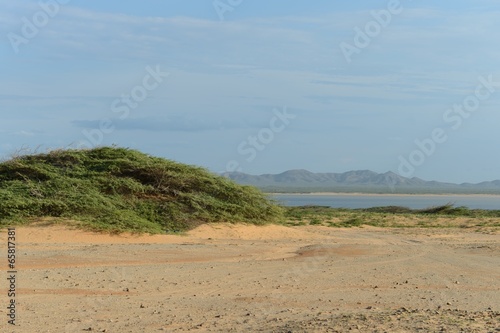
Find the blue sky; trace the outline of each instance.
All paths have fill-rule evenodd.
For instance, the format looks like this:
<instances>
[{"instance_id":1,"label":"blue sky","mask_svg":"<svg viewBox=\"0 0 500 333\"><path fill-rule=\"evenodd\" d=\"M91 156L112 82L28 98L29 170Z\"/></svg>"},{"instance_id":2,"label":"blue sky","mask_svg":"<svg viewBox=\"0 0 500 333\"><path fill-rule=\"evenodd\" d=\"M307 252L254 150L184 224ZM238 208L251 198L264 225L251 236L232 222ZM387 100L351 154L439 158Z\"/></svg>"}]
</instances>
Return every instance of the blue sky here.
<instances>
[{"instance_id":1,"label":"blue sky","mask_svg":"<svg viewBox=\"0 0 500 333\"><path fill-rule=\"evenodd\" d=\"M0 108L2 115L0 126L0 155L5 158L22 147L45 149L117 144L186 163L200 165L217 172L235 169L252 174L276 173L291 169L307 169L314 172L337 172L365 169L381 172L392 171L405 176L460 183L500 179L500 158L498 151L500 115L500 47L498 43L500 4L495 0L455 1L442 2L409 0L360 1L236 0L205 1L165 0L138 1L0 0L0 74ZM455 104L463 111L452 111Z\"/></svg>"}]
</instances>

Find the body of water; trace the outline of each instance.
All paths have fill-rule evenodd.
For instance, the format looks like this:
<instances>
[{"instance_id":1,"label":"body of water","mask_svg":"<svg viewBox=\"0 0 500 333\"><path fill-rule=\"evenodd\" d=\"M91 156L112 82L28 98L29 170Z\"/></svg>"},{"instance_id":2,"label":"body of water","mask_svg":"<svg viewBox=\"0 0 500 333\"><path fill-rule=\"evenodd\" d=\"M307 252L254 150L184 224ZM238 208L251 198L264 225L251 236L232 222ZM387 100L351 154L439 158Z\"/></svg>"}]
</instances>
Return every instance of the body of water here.
<instances>
[{"instance_id":1,"label":"body of water","mask_svg":"<svg viewBox=\"0 0 500 333\"><path fill-rule=\"evenodd\" d=\"M344 194L272 194L271 197L283 204L287 206L296 206L313 205L328 206L336 208L349 208L353 209L360 208L367 208L383 206L401 206L413 209L421 209L436 206L444 205L450 203L456 206L465 206L472 209L479 209L500 210L500 195L402 195L382 195Z\"/></svg>"}]
</instances>

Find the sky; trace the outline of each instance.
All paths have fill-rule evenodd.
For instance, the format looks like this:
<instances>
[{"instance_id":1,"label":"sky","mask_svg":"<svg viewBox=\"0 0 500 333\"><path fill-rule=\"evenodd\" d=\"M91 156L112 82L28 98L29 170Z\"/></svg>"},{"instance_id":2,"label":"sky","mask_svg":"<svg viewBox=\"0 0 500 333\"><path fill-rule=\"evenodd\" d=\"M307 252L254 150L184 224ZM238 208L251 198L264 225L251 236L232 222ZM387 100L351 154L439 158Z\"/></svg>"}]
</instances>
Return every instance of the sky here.
<instances>
[{"instance_id":1,"label":"sky","mask_svg":"<svg viewBox=\"0 0 500 333\"><path fill-rule=\"evenodd\" d=\"M292 169L306 169L313 172L342 172L353 170L392 171L403 176L457 183L500 179L499 131L500 117L500 46L498 42L500 5L497 0L444 1L406 0L315 1L297 0L170 0L130 1L64 0L18 1L0 0L0 158L7 159L18 151L42 152L52 149L119 145L185 163L202 166L214 172L237 171L253 174L278 173Z\"/></svg>"}]
</instances>

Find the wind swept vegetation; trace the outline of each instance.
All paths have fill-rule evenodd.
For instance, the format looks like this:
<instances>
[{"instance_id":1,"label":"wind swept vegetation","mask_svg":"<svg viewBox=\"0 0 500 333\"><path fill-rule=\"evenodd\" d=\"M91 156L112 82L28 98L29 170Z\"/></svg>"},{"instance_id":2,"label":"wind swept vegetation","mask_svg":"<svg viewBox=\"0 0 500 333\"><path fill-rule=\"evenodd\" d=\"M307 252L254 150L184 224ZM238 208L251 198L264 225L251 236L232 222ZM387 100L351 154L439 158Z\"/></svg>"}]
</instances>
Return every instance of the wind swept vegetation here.
<instances>
[{"instance_id":1,"label":"wind swept vegetation","mask_svg":"<svg viewBox=\"0 0 500 333\"><path fill-rule=\"evenodd\" d=\"M500 227L500 210L492 210L470 209L466 207L455 207L451 204L421 209L412 209L405 207L396 206L376 207L365 209L355 209L333 208L322 206L312 206L288 207L285 214L288 225L320 225L334 227L350 227L366 225L381 227L457 227L465 228L472 227Z\"/></svg>"},{"instance_id":2,"label":"wind swept vegetation","mask_svg":"<svg viewBox=\"0 0 500 333\"><path fill-rule=\"evenodd\" d=\"M75 221L78 226L94 230L117 232L129 231L155 233L176 232L190 229L203 223L214 222L243 222L262 224L282 221L283 210L258 190L252 187L238 185L229 179L215 175L202 168L186 165L162 158L153 157L135 150L112 147L103 147L89 150L58 150L43 154L18 156L0 164L0 226L25 224L48 218L52 221Z\"/></svg>"}]
</instances>

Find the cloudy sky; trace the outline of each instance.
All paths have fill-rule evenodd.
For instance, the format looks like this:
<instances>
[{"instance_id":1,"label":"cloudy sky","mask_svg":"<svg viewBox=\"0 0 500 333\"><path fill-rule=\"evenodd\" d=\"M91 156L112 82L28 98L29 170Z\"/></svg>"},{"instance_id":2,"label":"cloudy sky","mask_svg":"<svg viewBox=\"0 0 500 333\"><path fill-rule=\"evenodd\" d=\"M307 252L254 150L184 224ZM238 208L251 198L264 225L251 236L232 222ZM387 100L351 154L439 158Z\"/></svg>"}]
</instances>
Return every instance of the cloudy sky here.
<instances>
[{"instance_id":1,"label":"cloudy sky","mask_svg":"<svg viewBox=\"0 0 500 333\"><path fill-rule=\"evenodd\" d=\"M393 171L402 175L440 181L467 182L500 179L499 129L500 117L500 46L498 42L500 6L497 0L444 1L406 0L337 1L327 0L152 0L144 2L125 0L46 0L40 1L0 0L0 88L0 154L4 159L21 148L44 149L117 144L186 163L200 165L216 172L238 170L253 174L276 173L291 169L307 169L314 172L339 172L368 169L378 172Z\"/></svg>"}]
</instances>

